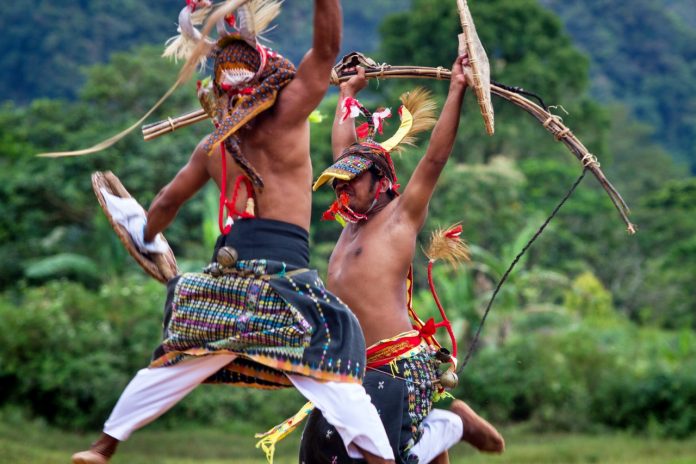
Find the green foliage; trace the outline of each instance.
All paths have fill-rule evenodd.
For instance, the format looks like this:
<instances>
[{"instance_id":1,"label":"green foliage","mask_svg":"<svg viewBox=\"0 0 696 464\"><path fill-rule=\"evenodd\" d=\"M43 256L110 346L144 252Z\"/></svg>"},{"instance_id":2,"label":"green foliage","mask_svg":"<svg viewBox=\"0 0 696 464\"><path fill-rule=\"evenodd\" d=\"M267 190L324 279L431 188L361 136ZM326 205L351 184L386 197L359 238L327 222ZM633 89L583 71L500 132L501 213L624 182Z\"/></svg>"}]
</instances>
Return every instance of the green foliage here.
<instances>
[{"instance_id":1,"label":"green foliage","mask_svg":"<svg viewBox=\"0 0 696 464\"><path fill-rule=\"evenodd\" d=\"M661 463L686 464L696 460L696 438L681 440L665 437L635 436L626 433L572 434L555 432L542 433L525 426L501 427L495 424L506 440L505 454L493 456L479 452L464 442L450 449L449 456L451 464L543 464L576 463L649 464ZM155 427L146 427L120 446L113 463L144 464L217 464L232 462L236 464L261 464L266 462L262 452L254 448L253 428L232 424L226 427L195 426L164 431ZM51 464L68 461L71 454L87 445L92 437L47 426L41 423L11 418L4 414L0 419L0 464L30 463L35 464ZM280 442L274 460L275 464L297 464L298 437L294 434Z\"/></svg>"},{"instance_id":2,"label":"green foliage","mask_svg":"<svg viewBox=\"0 0 696 464\"><path fill-rule=\"evenodd\" d=\"M103 423L124 387L136 371L147 366L150 355L159 342L165 288L155 280L119 279L101 287L97 292L87 290L78 284L57 281L41 288L24 288L21 292L3 294L0 299L0 408L10 405L26 408L30 413L63 427L82 429L99 427ZM215 385L201 387L172 411L164 421L165 425L173 426L193 421L221 425L233 418L244 417L261 427L269 427L296 412L303 403L299 393L292 391L280 392L271 395L277 400L268 402L268 393Z\"/></svg>"},{"instance_id":3,"label":"green foliage","mask_svg":"<svg viewBox=\"0 0 696 464\"><path fill-rule=\"evenodd\" d=\"M148 354L156 344L160 328L162 289L160 283L135 281L114 281L96 293L75 284L57 281L40 288L25 288L19 293L5 293L0 300L0 375L3 387L2 403L25 406L32 414L44 417L60 425L76 427L95 427L103 421L132 372L147 362Z\"/></svg>"},{"instance_id":4,"label":"green foliage","mask_svg":"<svg viewBox=\"0 0 696 464\"><path fill-rule=\"evenodd\" d=\"M614 312L611 295L602 284L592 273L584 272L573 280L571 287L564 295L564 307L585 317L602 318L610 317Z\"/></svg>"},{"instance_id":5,"label":"green foliage","mask_svg":"<svg viewBox=\"0 0 696 464\"><path fill-rule=\"evenodd\" d=\"M23 3L23 8L10 10L0 19L3 32L0 44L5 51L0 59L0 101L9 100L24 104L39 97L76 99L85 80L84 67L107 61L112 54L147 44L157 44L161 53L168 38L176 34L176 20L184 1L154 0L144 3L134 0L122 0L117 3L96 1L64 1L59 4L44 0L30 0ZM348 2L343 5L344 21L344 51L375 49L377 44L377 24L385 13L405 9L411 0L372 0L369 10L360 2ZM311 46L311 28L307 26L311 21L313 9L311 2L286 2L283 6L283 14L274 22L279 26L267 34L272 46L297 63ZM135 90L144 83L135 79L139 73L127 79Z\"/></svg>"},{"instance_id":6,"label":"green foliage","mask_svg":"<svg viewBox=\"0 0 696 464\"><path fill-rule=\"evenodd\" d=\"M659 331L656 326L674 330L696 326L693 278L696 273L696 189L685 168L671 162L672 148L690 138L690 62L682 59L693 31L656 24L663 14L641 0L635 7L655 14L649 19L606 2L541 2L578 13L569 27L576 38L579 25L602 38L581 40L592 60L623 56L616 64L592 68L610 74L593 88L611 89L616 98L630 98L629 108L601 106L587 97L589 61L571 42L557 17L534 0L471 2L478 30L491 58L492 78L538 92L564 121L591 151L630 204L641 232L635 237L627 237L606 195L589 175L516 268L494 304L478 350L456 393L482 407L489 417L503 422L530 419L539 427L593 430L597 422L605 426L683 436L695 429L689 404L693 404L694 331ZM108 52L142 42L145 34L157 29L156 43L172 34L177 5L152 1L146 13L129 0L119 7L81 2L79 7L31 1L39 22L64 15L33 47L6 47L0 67L27 59L12 72L26 79L26 87L8 79L16 103L0 105L0 289L0 406L14 405L67 428L100 426L127 380L144 365L158 339L163 287L128 275L143 276L115 236L92 196L89 175L95 170L113 170L144 207L185 162L196 143L211 127L206 122L145 144L136 132L103 153L81 158L50 160L33 158L35 152L86 147L130 125L165 92L176 78L177 67L158 58L162 47L144 47L113 55L108 63L84 69L85 85L74 74L79 64L106 59ZM581 172L580 164L533 119L503 100L495 100L497 136L485 137L477 106L469 94L451 160L439 182L420 242L436 227L463 221L465 238L473 244L474 262L455 272L442 264L435 268L436 285L464 353L494 288L504 271ZM377 0L367 10L361 2L344 2L346 48L381 51L377 58L395 64L449 66L455 56L458 21L454 4L435 0L414 0L411 10L390 16L384 24L380 48L372 31L381 13L406 8L408 0ZM293 413L303 401L295 391L267 393L203 385L164 418L163 427L198 422L221 424L235 417L251 418L266 427ZM184 268L197 269L208 257L217 233L217 190L210 185L184 207L166 234ZM282 53L298 60L310 44L310 3L286 2L279 27L271 34ZM314 195L311 237L312 264L323 272L341 227L318 219L334 198L329 188ZM311 150L315 176L331 162L331 117L312 125ZM382 81L363 96L369 107L397 104L397 95L414 82ZM415 307L424 318L436 316L420 255L416 259ZM177 92L151 120L160 119L196 108L192 82ZM427 146L427 134L419 145L394 161L404 186ZM23 37L25 27L12 11L1 43ZM629 22L662 32L649 40L622 33ZM100 26L111 20L117 39L105 28L82 35L87 11ZM66 31L94 40L65 47ZM332 95L321 104L322 113L332 116L337 100ZM691 12L683 0L669 0L670 11ZM446 84L417 82L432 88L442 103ZM32 95L63 96L73 100L29 99ZM624 97L615 89L624 79L627 85ZM123 12L134 16L132 24L123 22ZM668 139L669 152L654 142ZM637 113L652 126L634 121ZM664 47L665 41L674 43L674 53ZM49 69L50 80L35 69ZM80 281L92 290L64 279ZM595 12L601 4L608 14Z\"/></svg>"},{"instance_id":7,"label":"green foliage","mask_svg":"<svg viewBox=\"0 0 696 464\"><path fill-rule=\"evenodd\" d=\"M450 164L439 180L438 189L430 204L430 208L428 228L433 228L438 225L443 226L458 221L462 221L466 240L488 248L494 243L499 244L509 240L524 220L522 216L521 191L525 178L514 162L507 158L498 157L485 164ZM412 170L418 160L418 156L403 155L402 164L409 162L413 168L402 170L405 174ZM501 185L506 185L505 189L498 188Z\"/></svg>"},{"instance_id":8,"label":"green foliage","mask_svg":"<svg viewBox=\"0 0 696 464\"><path fill-rule=\"evenodd\" d=\"M38 96L53 97L73 97L82 84L81 66L105 60L114 51L127 49L135 44L148 43L162 43L174 32L172 27L180 6L168 0L152 0L145 5L137 0L125 0L117 3L111 2L67 1L59 3L43 0L31 0L23 3L23 8L9 10L3 17L3 35L0 43L5 51L0 59L0 68L2 77L0 87L0 100L11 99L25 104Z\"/></svg>"},{"instance_id":9,"label":"green foliage","mask_svg":"<svg viewBox=\"0 0 696 464\"><path fill-rule=\"evenodd\" d=\"M594 419L613 427L638 432L648 432L662 436L683 438L693 434L696 429L696 415L692 406L696 400L696 383L695 364L683 364L683 369L677 372L667 372L659 368L654 368L644 375L638 376L615 376L600 385L590 407Z\"/></svg>"},{"instance_id":10,"label":"green foliage","mask_svg":"<svg viewBox=\"0 0 696 464\"><path fill-rule=\"evenodd\" d=\"M477 31L491 61L491 79L532 89L552 101L567 93L580 93L587 85L587 59L572 46L557 17L541 7L536 0L521 0L513 2L496 0L484 2L473 2L470 6L474 19L479 26ZM449 66L457 55L457 34L462 31L456 8L451 3L434 0L414 0L411 11L392 15L381 25L383 58L391 64L416 64L424 66Z\"/></svg>"},{"instance_id":11,"label":"green foliage","mask_svg":"<svg viewBox=\"0 0 696 464\"><path fill-rule=\"evenodd\" d=\"M689 331L675 333L638 328L626 320L615 319L598 322L581 321L574 316L561 325L537 326L536 330L515 331L515 324L531 327L525 320L536 315L526 314L513 322L513 335L502 345L489 343L476 354L461 376L461 386L455 395L471 401L495 421L513 421L528 420L543 429L566 430L592 430L596 424L673 436L685 436L696 431L693 413L690 406L696 393L693 370L688 368L696 359L694 348L695 334Z\"/></svg>"},{"instance_id":12,"label":"green foliage","mask_svg":"<svg viewBox=\"0 0 696 464\"><path fill-rule=\"evenodd\" d=\"M134 269L94 199L89 176L96 170L113 170L133 196L147 206L156 193L180 169L206 127L198 127L178 132L146 144L136 132L105 152L90 156L55 160L35 158L33 154L43 151L85 147L121 130L139 117L162 95L175 79L177 68L158 58L159 50L144 48L130 54L115 55L112 63L91 69L80 100L76 104L39 99L24 109L6 104L0 111L0 120L14 122L0 127L0 138L9 142L0 149L0 214L0 234L3 256L14 260L5 263L0 270L0 287L11 285L24 274L24 267L33 259L61 253L71 253L102 258L99 280ZM204 208L198 197L183 208L176 223L167 232L176 252L180 247L202 259L200 233L189 237L188 230L197 230ZM174 94L155 117L187 111L196 104L190 89L182 89Z\"/></svg>"},{"instance_id":13,"label":"green foliage","mask_svg":"<svg viewBox=\"0 0 696 464\"><path fill-rule=\"evenodd\" d=\"M93 284L99 280L99 269L96 263L89 258L81 255L66 253L57 254L37 261L31 264L27 267L25 272L28 279L35 281L43 282L51 280L58 280L62 278L71 278L84 284Z\"/></svg>"},{"instance_id":14,"label":"green foliage","mask_svg":"<svg viewBox=\"0 0 696 464\"><path fill-rule=\"evenodd\" d=\"M695 324L694 312L696 308L696 301L693 297L693 277L696 273L696 213L696 181L692 178L681 180L674 180L667 182L659 189L645 196L643 200L645 205L641 212L641 223L648 234L642 234L639 246L649 258L642 267L645 282L636 296L636 300L631 302L644 320L661 323L669 327L678 327ZM660 307L660 311L649 310Z\"/></svg>"}]
</instances>

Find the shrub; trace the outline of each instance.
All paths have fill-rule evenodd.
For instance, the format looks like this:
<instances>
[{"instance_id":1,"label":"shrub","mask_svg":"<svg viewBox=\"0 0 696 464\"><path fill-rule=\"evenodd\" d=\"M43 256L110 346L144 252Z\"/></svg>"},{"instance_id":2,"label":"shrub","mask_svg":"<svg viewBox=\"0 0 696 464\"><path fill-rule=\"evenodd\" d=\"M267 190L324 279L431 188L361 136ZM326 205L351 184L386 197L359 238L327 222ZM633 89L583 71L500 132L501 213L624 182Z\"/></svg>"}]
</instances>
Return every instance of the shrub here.
<instances>
[{"instance_id":1,"label":"shrub","mask_svg":"<svg viewBox=\"0 0 696 464\"><path fill-rule=\"evenodd\" d=\"M160 341L164 287L155 281L133 278L114 280L93 293L74 282L53 282L43 287L22 288L18 293L6 293L0 296L0 408L23 408L30 416L39 417L64 428L81 429L99 428L105 421L123 389L137 370L147 366L152 351ZM293 391L274 392L254 391L222 385L201 386L158 422L164 427L191 422L221 425L242 418L262 431L294 414L303 403L301 396Z\"/></svg>"},{"instance_id":2,"label":"shrub","mask_svg":"<svg viewBox=\"0 0 696 464\"><path fill-rule=\"evenodd\" d=\"M5 386L0 404L7 402L24 405L32 414L44 417L60 425L82 427L101 424L134 371L147 363L149 354L156 344L160 333L163 292L160 284L118 280L105 286L96 294L75 283L54 282L44 287L26 288L16 295L5 294L0 300L0 376Z\"/></svg>"},{"instance_id":3,"label":"shrub","mask_svg":"<svg viewBox=\"0 0 696 464\"><path fill-rule=\"evenodd\" d=\"M530 314L516 319L512 337L502 346L489 345L476 354L461 376L461 384L455 395L473 403L496 422L532 420L540 429L590 431L598 425L634 431L681 437L696 432L696 368L696 334L690 331L674 332L648 328L639 328L627 320L619 318L580 320L565 326L538 327L534 330L519 331L519 327L533 327L526 319L537 316Z\"/></svg>"}]
</instances>

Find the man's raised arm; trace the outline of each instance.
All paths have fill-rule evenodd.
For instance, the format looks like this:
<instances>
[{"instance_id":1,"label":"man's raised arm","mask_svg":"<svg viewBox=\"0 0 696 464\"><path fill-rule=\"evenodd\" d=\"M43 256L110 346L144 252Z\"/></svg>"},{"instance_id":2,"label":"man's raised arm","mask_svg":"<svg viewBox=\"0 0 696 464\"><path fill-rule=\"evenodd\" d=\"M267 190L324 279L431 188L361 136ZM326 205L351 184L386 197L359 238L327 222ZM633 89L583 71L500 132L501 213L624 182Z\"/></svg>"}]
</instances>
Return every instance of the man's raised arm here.
<instances>
[{"instance_id":1,"label":"man's raised arm","mask_svg":"<svg viewBox=\"0 0 696 464\"><path fill-rule=\"evenodd\" d=\"M365 77L365 69L359 66L355 68L356 70L356 75L340 85L340 91L332 128L332 149L334 162L338 158L344 149L357 142L357 137L354 120L350 118L342 122L341 121L343 114L343 103L346 98L355 98L360 91L366 87L368 83Z\"/></svg>"},{"instance_id":2,"label":"man's raised arm","mask_svg":"<svg viewBox=\"0 0 696 464\"><path fill-rule=\"evenodd\" d=\"M280 104L278 118L290 123L304 121L319 104L327 91L332 68L339 53L342 30L342 14L339 0L314 0L314 31L312 48L307 52L299 65L295 78L281 93L279 99Z\"/></svg>"},{"instance_id":3,"label":"man's raised arm","mask_svg":"<svg viewBox=\"0 0 696 464\"><path fill-rule=\"evenodd\" d=\"M206 166L208 156L203 148L205 140L204 138L195 149L188 162L177 174L171 182L161 189L154 199L147 213L147 223L144 233L144 238L146 242L152 241L158 233L163 231L173 220L182 205L207 183L210 178Z\"/></svg>"},{"instance_id":4,"label":"man's raised arm","mask_svg":"<svg viewBox=\"0 0 696 464\"><path fill-rule=\"evenodd\" d=\"M448 96L431 136L430 142L425 154L418 164L400 200L399 208L418 228L422 227L426 217L429 202L435 188L436 183L452 151L459 122L462 104L465 91L471 80L471 71L467 56L460 56L455 61L452 67L452 73Z\"/></svg>"}]
</instances>

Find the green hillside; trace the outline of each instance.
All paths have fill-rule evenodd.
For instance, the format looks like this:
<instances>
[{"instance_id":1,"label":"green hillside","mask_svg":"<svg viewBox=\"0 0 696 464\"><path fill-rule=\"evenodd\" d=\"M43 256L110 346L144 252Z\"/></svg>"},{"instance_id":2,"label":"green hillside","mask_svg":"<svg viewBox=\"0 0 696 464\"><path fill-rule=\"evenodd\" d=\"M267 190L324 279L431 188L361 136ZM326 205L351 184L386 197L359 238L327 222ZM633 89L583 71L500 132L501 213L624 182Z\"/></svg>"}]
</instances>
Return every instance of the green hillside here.
<instances>
[{"instance_id":1,"label":"green hillside","mask_svg":"<svg viewBox=\"0 0 696 464\"><path fill-rule=\"evenodd\" d=\"M653 139L668 149L677 160L685 162L696 172L696 148L693 143L696 132L696 26L696 3L689 0L631 0L629 9L626 3L609 0L542 0L541 2L559 14L578 48L586 52L591 59L592 90L595 97L602 102L618 101L630 108L634 116L654 128Z\"/></svg>"},{"instance_id":2,"label":"green hillside","mask_svg":"<svg viewBox=\"0 0 696 464\"><path fill-rule=\"evenodd\" d=\"M9 8L0 17L0 43L3 53L0 57L0 101L9 100L23 104L40 97L74 99L84 82L84 67L107 61L113 52L128 50L135 45L154 44L161 45L176 32L176 23L179 11L186 2L171 0L152 0L145 2L134 0L105 1L67 0L56 2L45 0L25 0L20 8ZM360 2L344 2L345 29L344 34L344 50L373 50L377 43L377 24L386 13L405 9L411 0L372 0L368 9ZM283 7L283 13L277 21L277 28L269 33L270 44L297 62L310 45L312 4L308 1L299 2L287 1Z\"/></svg>"}]
</instances>

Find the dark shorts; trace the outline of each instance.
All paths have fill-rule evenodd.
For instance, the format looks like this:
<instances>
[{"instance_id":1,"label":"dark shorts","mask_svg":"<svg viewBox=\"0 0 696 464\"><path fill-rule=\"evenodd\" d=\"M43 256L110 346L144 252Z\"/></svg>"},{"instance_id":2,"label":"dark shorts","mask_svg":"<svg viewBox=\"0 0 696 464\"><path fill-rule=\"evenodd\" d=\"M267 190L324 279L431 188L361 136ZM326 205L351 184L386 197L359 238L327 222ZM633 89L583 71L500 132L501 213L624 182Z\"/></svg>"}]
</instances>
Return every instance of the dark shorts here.
<instances>
[{"instance_id":1,"label":"dark shorts","mask_svg":"<svg viewBox=\"0 0 696 464\"><path fill-rule=\"evenodd\" d=\"M422 432L421 423L431 410L434 391L433 383L437 376L427 349L409 358L397 361L398 372L394 372L396 377L392 376L392 369L389 365L367 370L363 384L377 409L398 463L416 463L415 457L409 457L409 450L420 438ZM316 408L310 416L304 430L300 450L300 462L307 464L324 464L364 463L364 460L350 458L335 428L328 423Z\"/></svg>"}]
</instances>

